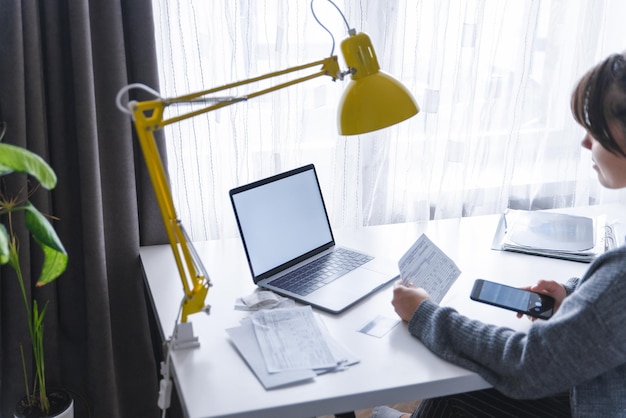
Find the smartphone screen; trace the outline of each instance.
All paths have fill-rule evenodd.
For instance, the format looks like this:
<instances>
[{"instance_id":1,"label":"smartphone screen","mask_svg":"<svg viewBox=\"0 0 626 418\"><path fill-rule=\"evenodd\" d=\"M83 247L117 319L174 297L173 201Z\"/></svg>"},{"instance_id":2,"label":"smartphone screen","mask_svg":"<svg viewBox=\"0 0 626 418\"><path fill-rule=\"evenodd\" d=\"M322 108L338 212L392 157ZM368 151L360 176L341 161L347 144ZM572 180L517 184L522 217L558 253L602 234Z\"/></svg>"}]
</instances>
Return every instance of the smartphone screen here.
<instances>
[{"instance_id":1,"label":"smartphone screen","mask_svg":"<svg viewBox=\"0 0 626 418\"><path fill-rule=\"evenodd\" d=\"M552 316L554 309L554 300L552 297L534 292L481 279L476 279L470 298L474 300L525 314L539 318L546 319Z\"/></svg>"}]
</instances>

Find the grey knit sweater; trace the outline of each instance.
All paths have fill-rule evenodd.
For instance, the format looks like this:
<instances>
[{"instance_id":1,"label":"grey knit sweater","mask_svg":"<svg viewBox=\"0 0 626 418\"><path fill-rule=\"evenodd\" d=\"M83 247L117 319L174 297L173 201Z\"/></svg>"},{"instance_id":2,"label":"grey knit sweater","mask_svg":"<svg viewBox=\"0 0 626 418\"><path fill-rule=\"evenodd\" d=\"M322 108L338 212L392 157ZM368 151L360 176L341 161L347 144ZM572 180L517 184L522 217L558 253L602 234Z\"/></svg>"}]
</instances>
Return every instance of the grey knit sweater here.
<instances>
[{"instance_id":1,"label":"grey knit sweater","mask_svg":"<svg viewBox=\"0 0 626 418\"><path fill-rule=\"evenodd\" d=\"M435 353L446 360L476 372L501 392L511 397L523 399L540 398L569 390L573 417L626 417L626 247L620 247L601 256L591 264L585 276L565 287L571 292L551 320L534 322L528 332L517 332L508 328L490 325L464 317L450 307L441 307L429 300L421 304L409 322L409 331Z\"/></svg>"}]
</instances>

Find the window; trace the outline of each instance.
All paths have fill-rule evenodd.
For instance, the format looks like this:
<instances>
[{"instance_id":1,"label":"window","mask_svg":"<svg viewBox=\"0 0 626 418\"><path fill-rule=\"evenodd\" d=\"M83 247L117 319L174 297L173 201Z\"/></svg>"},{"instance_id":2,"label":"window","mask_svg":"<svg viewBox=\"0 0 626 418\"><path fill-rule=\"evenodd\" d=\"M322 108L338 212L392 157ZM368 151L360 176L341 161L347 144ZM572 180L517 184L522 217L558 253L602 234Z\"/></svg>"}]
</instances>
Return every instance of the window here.
<instances>
[{"instance_id":1,"label":"window","mask_svg":"<svg viewBox=\"0 0 626 418\"><path fill-rule=\"evenodd\" d=\"M377 0L336 1L352 28L370 34L382 69L396 76L413 92L422 110L417 116L394 127L358 137L340 137L336 131L336 105L342 92L342 83L322 77L192 119L167 128L169 169L177 212L195 240L235 236L236 229L228 197L229 188L308 163L316 164L329 213L335 228L496 213L508 207L528 209L592 204L622 199L624 192L600 190L587 153L579 146L583 133L570 116L569 95L576 81L590 67L611 52L621 52L622 24L616 17L626 14L626 5L618 0L572 3L566 0L400 0L386 3ZM310 1L258 0L215 1L189 0L153 0L163 96L176 96L237 81L321 59L331 54L332 39L313 18ZM326 0L313 0L315 15L336 37L335 54L340 55L339 43L347 34L341 15ZM242 89L228 95L246 94Z\"/></svg>"}]
</instances>

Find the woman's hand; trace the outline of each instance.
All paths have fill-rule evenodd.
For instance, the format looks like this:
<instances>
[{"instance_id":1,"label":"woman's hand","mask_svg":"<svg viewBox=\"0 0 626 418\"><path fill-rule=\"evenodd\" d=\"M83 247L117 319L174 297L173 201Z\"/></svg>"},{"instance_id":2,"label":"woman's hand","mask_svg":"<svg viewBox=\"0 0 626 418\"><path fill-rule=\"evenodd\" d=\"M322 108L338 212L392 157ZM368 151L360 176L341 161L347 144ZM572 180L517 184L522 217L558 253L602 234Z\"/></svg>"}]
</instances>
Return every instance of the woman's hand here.
<instances>
[{"instance_id":1,"label":"woman's hand","mask_svg":"<svg viewBox=\"0 0 626 418\"><path fill-rule=\"evenodd\" d=\"M526 287L524 289L539 293L548 295L555 299L555 304L554 308L553 313L556 313L560 305L567 295L566 291L563 285L555 281L541 280L538 283L532 286ZM518 313L516 317L521 318L524 314ZM529 318L534 321L537 318Z\"/></svg>"},{"instance_id":2,"label":"woman's hand","mask_svg":"<svg viewBox=\"0 0 626 418\"><path fill-rule=\"evenodd\" d=\"M430 298L429 294L424 289L420 288L406 287L408 286L403 285L401 281L397 281L394 285L392 304L394 307L396 312L400 317L403 320L408 322L421 303Z\"/></svg>"}]
</instances>

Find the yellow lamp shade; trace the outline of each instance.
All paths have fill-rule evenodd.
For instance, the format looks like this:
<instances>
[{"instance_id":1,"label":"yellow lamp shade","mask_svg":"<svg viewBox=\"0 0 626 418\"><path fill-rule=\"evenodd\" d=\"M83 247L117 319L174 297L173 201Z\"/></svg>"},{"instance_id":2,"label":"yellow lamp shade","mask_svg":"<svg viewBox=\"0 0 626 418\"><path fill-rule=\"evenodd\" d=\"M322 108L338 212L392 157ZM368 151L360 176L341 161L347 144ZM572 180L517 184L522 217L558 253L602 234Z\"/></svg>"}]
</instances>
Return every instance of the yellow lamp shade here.
<instances>
[{"instance_id":1,"label":"yellow lamp shade","mask_svg":"<svg viewBox=\"0 0 626 418\"><path fill-rule=\"evenodd\" d=\"M339 133L343 135L355 135L370 132L390 126L405 120L417 114L420 109L411 93L397 80L390 75L380 70L374 50L369 37L362 32L345 39L342 44L342 50L347 66L351 69L352 79L346 88L340 101L338 113Z\"/></svg>"}]
</instances>

